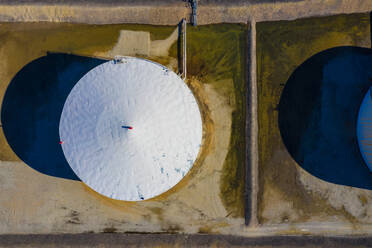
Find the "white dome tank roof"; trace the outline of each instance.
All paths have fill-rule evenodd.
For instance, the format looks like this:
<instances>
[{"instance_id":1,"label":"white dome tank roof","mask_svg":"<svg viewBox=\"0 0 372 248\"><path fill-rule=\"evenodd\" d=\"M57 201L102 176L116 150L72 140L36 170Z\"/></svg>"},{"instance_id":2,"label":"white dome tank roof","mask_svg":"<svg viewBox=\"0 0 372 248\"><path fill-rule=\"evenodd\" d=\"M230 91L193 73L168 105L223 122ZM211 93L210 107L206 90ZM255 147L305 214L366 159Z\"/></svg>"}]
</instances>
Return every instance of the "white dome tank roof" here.
<instances>
[{"instance_id":1,"label":"white dome tank roof","mask_svg":"<svg viewBox=\"0 0 372 248\"><path fill-rule=\"evenodd\" d=\"M370 88L364 98L360 108L359 113L357 124L357 137L360 151L365 162L369 169L372 171L372 88Z\"/></svg>"},{"instance_id":2,"label":"white dome tank roof","mask_svg":"<svg viewBox=\"0 0 372 248\"><path fill-rule=\"evenodd\" d=\"M124 57L121 63L110 61L97 66L80 79L74 87L66 100L61 117L59 130L62 143L62 149L69 164L78 177L95 191L108 197L120 200L133 201L145 200L156 196L168 190L178 183L190 169L197 157L202 141L202 122L198 105L191 91L179 76L161 65L143 59Z\"/></svg>"}]
</instances>

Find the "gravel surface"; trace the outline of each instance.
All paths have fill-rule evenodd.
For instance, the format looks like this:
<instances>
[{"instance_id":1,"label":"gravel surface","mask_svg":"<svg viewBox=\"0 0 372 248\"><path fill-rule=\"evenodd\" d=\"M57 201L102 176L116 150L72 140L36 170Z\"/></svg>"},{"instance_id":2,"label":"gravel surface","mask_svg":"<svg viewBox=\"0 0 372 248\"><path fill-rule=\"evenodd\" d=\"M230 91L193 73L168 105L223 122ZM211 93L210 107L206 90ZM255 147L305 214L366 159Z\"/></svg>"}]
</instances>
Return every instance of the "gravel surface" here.
<instances>
[{"instance_id":1,"label":"gravel surface","mask_svg":"<svg viewBox=\"0 0 372 248\"><path fill-rule=\"evenodd\" d=\"M102 248L107 247L113 248L118 247L199 247L284 247L288 248L293 247L328 247L326 248L341 247L345 248L352 247L372 247L372 238L363 236L343 237L305 236L273 236L250 238L232 236L216 235L202 235L198 234L194 235L162 234L120 234L104 233L102 234L81 234L73 235L69 234L57 235L4 235L0 236L0 247L36 247L40 248L45 247L98 247Z\"/></svg>"}]
</instances>

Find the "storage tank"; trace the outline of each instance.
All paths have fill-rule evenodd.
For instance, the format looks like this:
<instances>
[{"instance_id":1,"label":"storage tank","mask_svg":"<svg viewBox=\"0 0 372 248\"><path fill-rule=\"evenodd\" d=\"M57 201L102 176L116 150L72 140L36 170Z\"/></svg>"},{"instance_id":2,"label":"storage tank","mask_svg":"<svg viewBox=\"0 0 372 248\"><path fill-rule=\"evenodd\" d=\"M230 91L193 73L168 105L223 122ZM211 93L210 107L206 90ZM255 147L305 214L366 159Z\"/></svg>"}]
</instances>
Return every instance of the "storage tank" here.
<instances>
[{"instance_id":1,"label":"storage tank","mask_svg":"<svg viewBox=\"0 0 372 248\"><path fill-rule=\"evenodd\" d=\"M174 186L186 175L193 165L198 155L202 140L202 121L197 102L191 91L181 78L169 69L151 61L130 57L125 57L101 64L90 71L78 81L67 98L62 112L59 129L62 149L69 164L78 177L86 184L98 193L117 200L134 201L145 200L156 196L168 190Z\"/></svg>"},{"instance_id":2,"label":"storage tank","mask_svg":"<svg viewBox=\"0 0 372 248\"><path fill-rule=\"evenodd\" d=\"M358 117L357 126L357 137L360 150L363 158L368 167L372 172L372 88L370 88L363 100L360 108Z\"/></svg>"}]
</instances>

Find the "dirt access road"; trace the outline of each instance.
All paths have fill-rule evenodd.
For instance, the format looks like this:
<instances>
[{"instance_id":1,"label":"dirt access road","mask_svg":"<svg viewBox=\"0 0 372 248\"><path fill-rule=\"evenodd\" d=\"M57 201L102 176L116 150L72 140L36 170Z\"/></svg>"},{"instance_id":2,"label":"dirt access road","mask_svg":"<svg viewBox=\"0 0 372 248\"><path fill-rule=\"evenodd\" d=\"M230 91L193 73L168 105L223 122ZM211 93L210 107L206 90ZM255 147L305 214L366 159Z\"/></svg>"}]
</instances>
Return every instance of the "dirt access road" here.
<instances>
[{"instance_id":1,"label":"dirt access road","mask_svg":"<svg viewBox=\"0 0 372 248\"><path fill-rule=\"evenodd\" d=\"M257 247L285 247L289 248L296 247L325 247L329 248L340 247L348 248L349 247L368 247L372 246L372 238L368 237L332 237L310 236L298 237L300 236L277 236L254 238L246 238L233 236L213 235L187 235L165 234L79 234L75 235L10 235L0 236L0 247L16 247L20 248L27 247L37 247L41 248L46 247L87 247L91 248L98 247L103 248L108 247L112 248L119 247L145 247L149 246L160 247Z\"/></svg>"},{"instance_id":2,"label":"dirt access road","mask_svg":"<svg viewBox=\"0 0 372 248\"><path fill-rule=\"evenodd\" d=\"M187 3L182 0L163 0L157 1L143 0L139 1L129 0L111 0L107 1L91 0L81 0L77 1L67 0L62 1L52 0L39 1L25 0L18 1L0 0L0 22L21 22L25 21L32 22L42 21L65 22L98 24L113 23L133 23L167 25L175 25L183 18L190 18L191 10ZM250 0L246 1L238 0L229 1L213 0L200 0L198 7L198 24L225 23L246 23L252 20L258 21L288 20L313 16L322 16L339 14L344 13L354 13L367 12L372 10L372 1L368 0L306 0L292 1L284 0L280 1L268 0Z\"/></svg>"}]
</instances>

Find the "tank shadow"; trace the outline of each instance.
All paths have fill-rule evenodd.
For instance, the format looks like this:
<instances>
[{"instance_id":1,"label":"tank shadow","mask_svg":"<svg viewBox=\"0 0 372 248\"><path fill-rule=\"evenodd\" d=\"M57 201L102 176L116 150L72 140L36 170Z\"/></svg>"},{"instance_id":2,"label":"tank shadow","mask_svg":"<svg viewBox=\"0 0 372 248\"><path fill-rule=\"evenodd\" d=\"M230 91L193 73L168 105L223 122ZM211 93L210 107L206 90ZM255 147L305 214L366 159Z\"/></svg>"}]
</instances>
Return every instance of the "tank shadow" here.
<instances>
[{"instance_id":1,"label":"tank shadow","mask_svg":"<svg viewBox=\"0 0 372 248\"><path fill-rule=\"evenodd\" d=\"M296 162L305 170L315 176L328 182L372 190L372 175L361 156L356 135L357 118L360 105L371 84L372 70L372 49L356 47L338 47L324 51L313 56L306 61L295 70L288 80L282 93L279 105L279 114L278 123L283 141L287 149Z\"/></svg>"},{"instance_id":2,"label":"tank shadow","mask_svg":"<svg viewBox=\"0 0 372 248\"><path fill-rule=\"evenodd\" d=\"M37 59L24 66L15 76L10 83L7 89L3 100L1 114L3 130L6 138L10 146L20 159L34 169L44 174L51 176L74 180L80 180L71 169L65 158L60 144L59 135L59 124L60 118L65 101L71 90L81 77L94 67L106 61L104 60L67 54L49 53L45 56Z\"/></svg>"}]
</instances>

